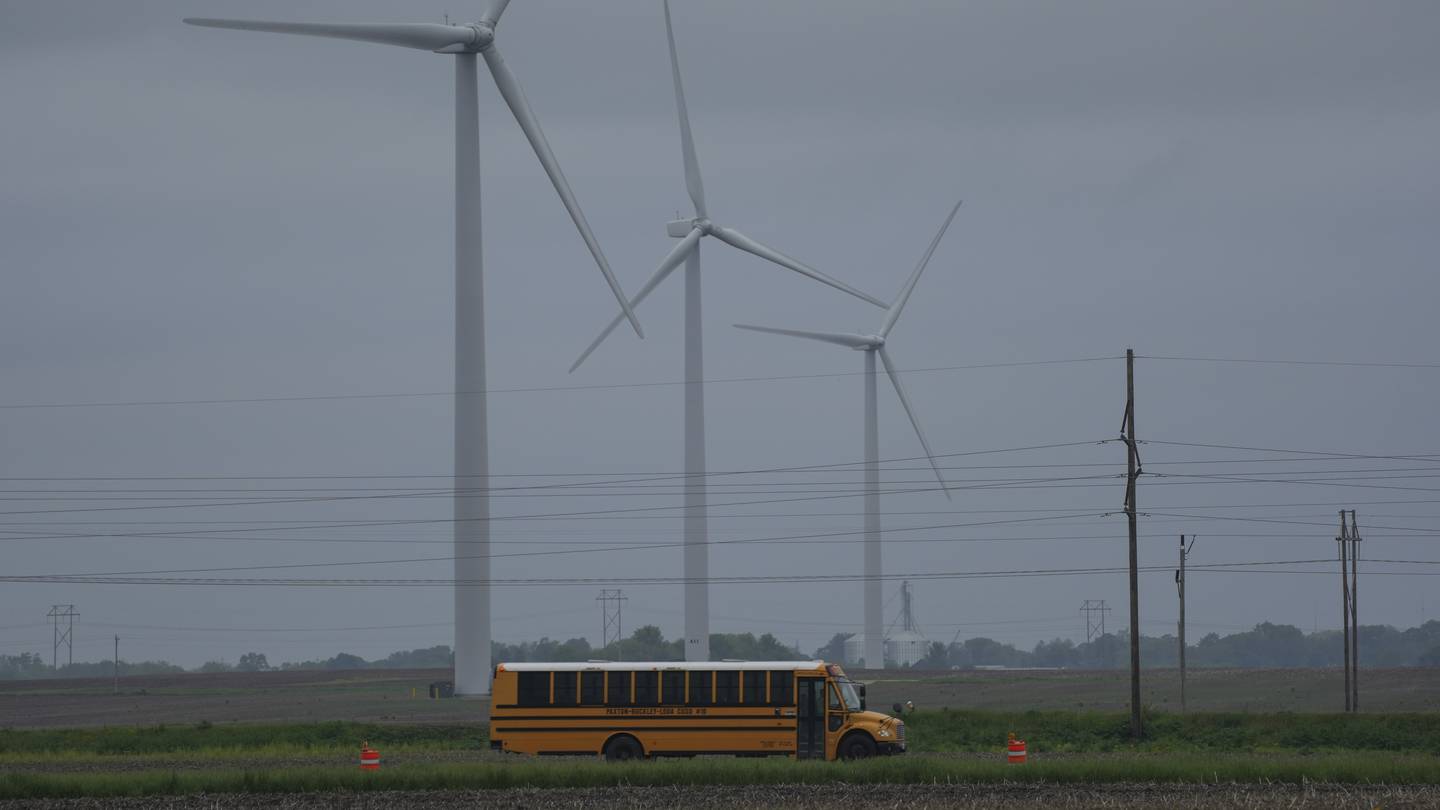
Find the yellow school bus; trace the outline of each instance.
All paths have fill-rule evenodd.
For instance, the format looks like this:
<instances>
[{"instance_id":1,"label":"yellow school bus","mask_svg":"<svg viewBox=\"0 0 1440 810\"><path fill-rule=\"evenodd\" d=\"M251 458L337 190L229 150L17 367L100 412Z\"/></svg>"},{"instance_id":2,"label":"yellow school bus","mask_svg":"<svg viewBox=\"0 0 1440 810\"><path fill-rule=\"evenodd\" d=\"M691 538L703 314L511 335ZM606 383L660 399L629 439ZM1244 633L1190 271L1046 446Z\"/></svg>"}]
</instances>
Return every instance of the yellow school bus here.
<instances>
[{"instance_id":1,"label":"yellow school bus","mask_svg":"<svg viewBox=\"0 0 1440 810\"><path fill-rule=\"evenodd\" d=\"M534 755L597 755L612 760L708 754L748 756L786 756L798 759L858 759L881 754L896 754L906 751L905 725L899 719L865 709L865 687L848 679L840 667L817 660L756 662L509 663L496 666L493 683L490 734L492 749Z\"/></svg>"}]
</instances>

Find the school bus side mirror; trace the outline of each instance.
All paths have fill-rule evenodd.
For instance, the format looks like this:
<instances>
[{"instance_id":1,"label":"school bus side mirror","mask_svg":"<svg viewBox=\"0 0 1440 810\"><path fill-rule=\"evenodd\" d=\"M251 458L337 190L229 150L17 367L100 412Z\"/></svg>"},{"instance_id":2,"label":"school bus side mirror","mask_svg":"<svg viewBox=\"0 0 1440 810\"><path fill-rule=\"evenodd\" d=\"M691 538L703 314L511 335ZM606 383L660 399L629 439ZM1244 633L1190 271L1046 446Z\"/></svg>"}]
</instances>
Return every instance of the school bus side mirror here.
<instances>
[{"instance_id":1,"label":"school bus side mirror","mask_svg":"<svg viewBox=\"0 0 1440 810\"><path fill-rule=\"evenodd\" d=\"M867 703L866 698L866 686L862 684L858 685L858 690L860 701L860 707L862 711L866 710Z\"/></svg>"}]
</instances>

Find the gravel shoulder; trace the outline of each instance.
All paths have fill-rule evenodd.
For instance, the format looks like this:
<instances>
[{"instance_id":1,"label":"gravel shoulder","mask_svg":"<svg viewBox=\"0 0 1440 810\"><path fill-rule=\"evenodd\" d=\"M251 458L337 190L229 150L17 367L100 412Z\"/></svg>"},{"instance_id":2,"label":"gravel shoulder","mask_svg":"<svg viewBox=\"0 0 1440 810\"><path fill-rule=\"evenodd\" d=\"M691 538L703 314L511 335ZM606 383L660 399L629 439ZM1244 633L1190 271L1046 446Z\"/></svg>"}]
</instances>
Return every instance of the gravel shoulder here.
<instances>
[{"instance_id":1,"label":"gravel shoulder","mask_svg":"<svg viewBox=\"0 0 1440 810\"><path fill-rule=\"evenodd\" d=\"M481 791L391 792L270 795L229 794L121 799L80 799L0 802L0 810L87 810L91 808L161 808L168 810L251 808L346 808L350 810L396 810L403 808L525 808L543 810L566 808L605 810L624 808L825 808L957 808L1075 810L1087 808L1164 807L1178 810L1263 807L1310 808L1440 808L1440 787L1347 786L1318 783L1303 785L1259 785L1237 784L1186 785L1123 783L1100 785L995 784L987 785L866 785L606 788L584 789L524 789Z\"/></svg>"}]
</instances>

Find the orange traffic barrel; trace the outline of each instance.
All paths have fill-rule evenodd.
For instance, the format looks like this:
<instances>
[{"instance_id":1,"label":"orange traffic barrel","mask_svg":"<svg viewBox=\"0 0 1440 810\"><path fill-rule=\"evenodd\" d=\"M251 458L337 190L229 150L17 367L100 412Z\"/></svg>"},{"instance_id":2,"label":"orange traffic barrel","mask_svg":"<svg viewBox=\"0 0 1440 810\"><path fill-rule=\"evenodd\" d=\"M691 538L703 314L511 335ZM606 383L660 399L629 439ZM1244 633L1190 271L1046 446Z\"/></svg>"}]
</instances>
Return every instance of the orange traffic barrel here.
<instances>
[{"instance_id":1,"label":"orange traffic barrel","mask_svg":"<svg viewBox=\"0 0 1440 810\"><path fill-rule=\"evenodd\" d=\"M1007 761L1011 764L1025 764L1027 759L1027 750L1025 741L1016 739L1014 734L1010 732L1008 742Z\"/></svg>"},{"instance_id":2,"label":"orange traffic barrel","mask_svg":"<svg viewBox=\"0 0 1440 810\"><path fill-rule=\"evenodd\" d=\"M369 747L367 742L362 745L360 756L360 768L365 771L378 771L380 768L380 756L378 751Z\"/></svg>"}]
</instances>

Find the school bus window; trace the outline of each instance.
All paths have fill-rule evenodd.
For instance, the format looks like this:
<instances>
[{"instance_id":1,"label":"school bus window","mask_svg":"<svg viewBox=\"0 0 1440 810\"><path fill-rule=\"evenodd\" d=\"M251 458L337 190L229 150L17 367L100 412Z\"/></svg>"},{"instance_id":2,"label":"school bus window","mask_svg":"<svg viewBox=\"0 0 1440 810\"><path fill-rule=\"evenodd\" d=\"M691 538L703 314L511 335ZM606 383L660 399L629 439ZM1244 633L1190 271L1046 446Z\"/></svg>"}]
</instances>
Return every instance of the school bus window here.
<instances>
[{"instance_id":1,"label":"school bus window","mask_svg":"<svg viewBox=\"0 0 1440 810\"><path fill-rule=\"evenodd\" d=\"M538 706L547 705L550 700L550 672L545 672L518 672L517 701L520 706Z\"/></svg>"},{"instance_id":2,"label":"school bus window","mask_svg":"<svg viewBox=\"0 0 1440 810\"><path fill-rule=\"evenodd\" d=\"M712 693L713 673L709 671L691 671L689 675L689 705L706 706L713 704Z\"/></svg>"},{"instance_id":3,"label":"school bus window","mask_svg":"<svg viewBox=\"0 0 1440 810\"><path fill-rule=\"evenodd\" d=\"M619 672L613 671L608 673L608 680L607 705L616 706L627 706L631 704L630 678L631 672Z\"/></svg>"},{"instance_id":4,"label":"school bus window","mask_svg":"<svg viewBox=\"0 0 1440 810\"><path fill-rule=\"evenodd\" d=\"M716 679L716 705L737 705L739 701L740 671L717 671L715 675Z\"/></svg>"},{"instance_id":5,"label":"school bus window","mask_svg":"<svg viewBox=\"0 0 1440 810\"><path fill-rule=\"evenodd\" d=\"M743 691L742 698L744 703L748 705L763 704L767 702L765 671L744 671L743 676Z\"/></svg>"},{"instance_id":6,"label":"school bus window","mask_svg":"<svg viewBox=\"0 0 1440 810\"><path fill-rule=\"evenodd\" d=\"M793 686L794 678L794 672L786 670L776 670L770 672L770 704L777 706L788 706L795 705Z\"/></svg>"},{"instance_id":7,"label":"school bus window","mask_svg":"<svg viewBox=\"0 0 1440 810\"><path fill-rule=\"evenodd\" d=\"M605 672L581 672L581 704L586 705L600 705L604 703L604 680Z\"/></svg>"},{"instance_id":8,"label":"school bus window","mask_svg":"<svg viewBox=\"0 0 1440 810\"><path fill-rule=\"evenodd\" d=\"M841 702L835 683L830 683L826 690L828 697L829 709L832 711L840 711L843 705Z\"/></svg>"},{"instance_id":9,"label":"school bus window","mask_svg":"<svg viewBox=\"0 0 1440 810\"><path fill-rule=\"evenodd\" d=\"M556 671L553 676L553 704L561 706L575 706L577 701L577 677L579 673L571 671Z\"/></svg>"},{"instance_id":10,"label":"school bus window","mask_svg":"<svg viewBox=\"0 0 1440 810\"><path fill-rule=\"evenodd\" d=\"M635 705L656 705L658 698L658 689L659 673L652 671L646 672L642 671L634 673L635 685Z\"/></svg>"},{"instance_id":11,"label":"school bus window","mask_svg":"<svg viewBox=\"0 0 1440 810\"><path fill-rule=\"evenodd\" d=\"M661 674L662 696L662 703L669 705L683 704L685 692L685 671L666 671Z\"/></svg>"}]
</instances>

